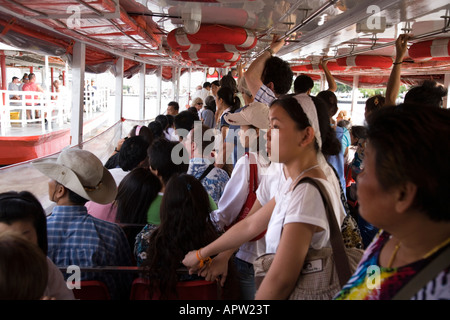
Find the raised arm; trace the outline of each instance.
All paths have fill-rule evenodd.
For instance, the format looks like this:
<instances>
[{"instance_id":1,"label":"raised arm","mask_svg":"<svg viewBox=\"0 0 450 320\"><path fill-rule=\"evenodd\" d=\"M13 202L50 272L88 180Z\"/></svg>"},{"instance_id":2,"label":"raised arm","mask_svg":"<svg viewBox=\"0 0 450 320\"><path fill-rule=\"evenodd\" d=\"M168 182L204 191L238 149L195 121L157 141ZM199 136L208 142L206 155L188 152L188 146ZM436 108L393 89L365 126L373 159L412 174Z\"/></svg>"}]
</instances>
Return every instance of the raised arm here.
<instances>
[{"instance_id":1,"label":"raised arm","mask_svg":"<svg viewBox=\"0 0 450 320\"><path fill-rule=\"evenodd\" d=\"M279 35L274 35L274 36L270 45L270 50L265 51L257 58L253 61L247 70L244 75L247 85L253 96L255 96L259 89L263 85L262 77L266 62L272 55L277 53L281 49L285 42L284 40L279 40Z\"/></svg>"},{"instance_id":2,"label":"raised arm","mask_svg":"<svg viewBox=\"0 0 450 320\"><path fill-rule=\"evenodd\" d=\"M328 85L328 89L327 90L334 92L337 90L337 85L332 75L327 66L328 61L324 60L324 58L321 58L320 63L325 74Z\"/></svg>"},{"instance_id":3,"label":"raised arm","mask_svg":"<svg viewBox=\"0 0 450 320\"><path fill-rule=\"evenodd\" d=\"M401 64L403 63L403 59L406 53L407 47L407 43L411 36L407 34L402 34L397 38L396 43L396 56L391 72L388 82L386 90L386 98L384 106L396 105L395 104L398 94L400 88L401 80Z\"/></svg>"}]
</instances>

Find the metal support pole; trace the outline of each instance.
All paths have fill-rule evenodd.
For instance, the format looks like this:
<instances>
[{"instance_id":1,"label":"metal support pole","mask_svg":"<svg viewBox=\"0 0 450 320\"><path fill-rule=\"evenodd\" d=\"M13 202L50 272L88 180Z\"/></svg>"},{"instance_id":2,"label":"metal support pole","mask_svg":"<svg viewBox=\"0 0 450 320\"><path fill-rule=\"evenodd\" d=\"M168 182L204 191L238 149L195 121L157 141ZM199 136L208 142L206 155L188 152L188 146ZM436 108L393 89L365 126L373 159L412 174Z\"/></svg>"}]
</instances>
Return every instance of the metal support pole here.
<instances>
[{"instance_id":1,"label":"metal support pole","mask_svg":"<svg viewBox=\"0 0 450 320\"><path fill-rule=\"evenodd\" d=\"M444 86L447 90L448 91L450 87L450 73L446 73L444 76ZM443 102L443 108L450 109L450 99L448 98L448 94L444 97Z\"/></svg>"},{"instance_id":2,"label":"metal support pole","mask_svg":"<svg viewBox=\"0 0 450 320\"><path fill-rule=\"evenodd\" d=\"M176 83L177 67L173 67L172 70L172 98L173 100L178 102L178 97L176 91Z\"/></svg>"},{"instance_id":3,"label":"metal support pole","mask_svg":"<svg viewBox=\"0 0 450 320\"><path fill-rule=\"evenodd\" d=\"M352 100L350 113L351 115L353 114L353 110L356 108L358 100L359 94L358 85L359 87L359 75L354 75L353 78L352 98Z\"/></svg>"},{"instance_id":4,"label":"metal support pole","mask_svg":"<svg viewBox=\"0 0 450 320\"><path fill-rule=\"evenodd\" d=\"M54 80L54 69L52 66L50 69L51 80L50 84L51 90L51 92L54 92L54 88L53 84Z\"/></svg>"},{"instance_id":5,"label":"metal support pole","mask_svg":"<svg viewBox=\"0 0 450 320\"><path fill-rule=\"evenodd\" d=\"M124 57L119 57L116 63L116 73L115 94L115 113L114 122L120 121L122 117L123 95L123 87L124 65Z\"/></svg>"},{"instance_id":6,"label":"metal support pole","mask_svg":"<svg viewBox=\"0 0 450 320\"><path fill-rule=\"evenodd\" d=\"M44 87L48 90L50 89L48 85L49 67L49 62L48 57L46 54L44 58L44 62L45 64L44 69L42 73L42 83Z\"/></svg>"},{"instance_id":7,"label":"metal support pole","mask_svg":"<svg viewBox=\"0 0 450 320\"><path fill-rule=\"evenodd\" d=\"M73 146L82 144L83 139L83 114L84 104L85 62L85 44L80 42L75 42L73 49L72 79L72 106L71 129L71 145Z\"/></svg>"},{"instance_id":8,"label":"metal support pole","mask_svg":"<svg viewBox=\"0 0 450 320\"><path fill-rule=\"evenodd\" d=\"M192 67L189 67L188 73L189 71L188 78L188 87L187 94L188 92L187 100L187 104L190 104L191 100L191 81Z\"/></svg>"},{"instance_id":9,"label":"metal support pole","mask_svg":"<svg viewBox=\"0 0 450 320\"><path fill-rule=\"evenodd\" d=\"M6 56L4 52L2 50L0 53L1 77L1 89L3 90L7 90L7 77L6 72L7 74L6 65Z\"/></svg>"},{"instance_id":10,"label":"metal support pole","mask_svg":"<svg viewBox=\"0 0 450 320\"><path fill-rule=\"evenodd\" d=\"M177 74L176 83L176 91L177 101L180 102L180 85L181 71L181 67L178 67L177 70L176 76Z\"/></svg>"},{"instance_id":11,"label":"metal support pole","mask_svg":"<svg viewBox=\"0 0 450 320\"><path fill-rule=\"evenodd\" d=\"M144 121L145 117L145 93L146 95L145 88L146 66L146 64L142 64L140 69L139 78L140 87L139 90L139 119Z\"/></svg>"},{"instance_id":12,"label":"metal support pole","mask_svg":"<svg viewBox=\"0 0 450 320\"><path fill-rule=\"evenodd\" d=\"M160 65L157 70L157 102L156 106L157 110L157 115L161 114L161 103L162 91L162 66Z\"/></svg>"}]
</instances>

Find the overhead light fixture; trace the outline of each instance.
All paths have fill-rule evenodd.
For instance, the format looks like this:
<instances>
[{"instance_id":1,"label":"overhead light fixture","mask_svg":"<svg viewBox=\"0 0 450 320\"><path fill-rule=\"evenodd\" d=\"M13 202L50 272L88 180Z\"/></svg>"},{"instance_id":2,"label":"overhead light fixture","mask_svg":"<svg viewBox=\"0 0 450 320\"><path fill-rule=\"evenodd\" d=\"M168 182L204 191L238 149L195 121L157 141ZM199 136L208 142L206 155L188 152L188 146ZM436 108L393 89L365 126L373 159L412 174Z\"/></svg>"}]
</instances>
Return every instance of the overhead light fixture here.
<instances>
[{"instance_id":1,"label":"overhead light fixture","mask_svg":"<svg viewBox=\"0 0 450 320\"><path fill-rule=\"evenodd\" d=\"M187 7L182 8L181 17L182 18L185 31L189 34L193 34L197 33L200 28L202 15L200 6L193 6L191 5Z\"/></svg>"}]
</instances>

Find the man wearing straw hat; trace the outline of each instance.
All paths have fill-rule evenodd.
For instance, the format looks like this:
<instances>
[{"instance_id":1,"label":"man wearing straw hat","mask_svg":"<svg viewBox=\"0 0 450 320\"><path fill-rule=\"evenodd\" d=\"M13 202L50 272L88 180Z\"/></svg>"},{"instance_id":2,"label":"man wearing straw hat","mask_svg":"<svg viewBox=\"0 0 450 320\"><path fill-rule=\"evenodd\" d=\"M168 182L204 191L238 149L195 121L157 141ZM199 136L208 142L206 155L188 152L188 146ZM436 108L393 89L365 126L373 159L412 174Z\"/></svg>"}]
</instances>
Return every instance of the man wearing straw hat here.
<instances>
[{"instance_id":1,"label":"man wearing straw hat","mask_svg":"<svg viewBox=\"0 0 450 320\"><path fill-rule=\"evenodd\" d=\"M52 159L37 160L33 163L34 167L48 177L49 199L56 204L47 220L48 242L48 256L58 267L65 267L72 265L83 267L110 266L127 266L132 265L132 260L131 250L124 232L118 225L95 218L89 215L84 205L88 200L105 205L113 201L117 193L117 186L111 174L97 157L89 151L72 148L61 152L56 161ZM94 279L104 281L107 286L113 299L127 296L129 287L131 283L128 275L115 278L110 274L92 273L82 273L80 280L89 280Z\"/></svg>"}]
</instances>

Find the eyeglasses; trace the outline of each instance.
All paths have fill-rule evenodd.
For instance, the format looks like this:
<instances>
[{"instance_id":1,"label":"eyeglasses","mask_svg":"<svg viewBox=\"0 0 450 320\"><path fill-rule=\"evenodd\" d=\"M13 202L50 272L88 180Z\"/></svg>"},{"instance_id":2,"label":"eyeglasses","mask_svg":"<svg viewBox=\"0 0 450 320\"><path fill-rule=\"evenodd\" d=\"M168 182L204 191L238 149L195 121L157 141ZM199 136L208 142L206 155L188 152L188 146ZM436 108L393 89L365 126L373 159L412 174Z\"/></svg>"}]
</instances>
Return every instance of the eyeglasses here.
<instances>
[{"instance_id":1,"label":"eyeglasses","mask_svg":"<svg viewBox=\"0 0 450 320\"><path fill-rule=\"evenodd\" d=\"M197 105L203 105L203 103L199 103L201 102L197 103Z\"/></svg>"}]
</instances>

